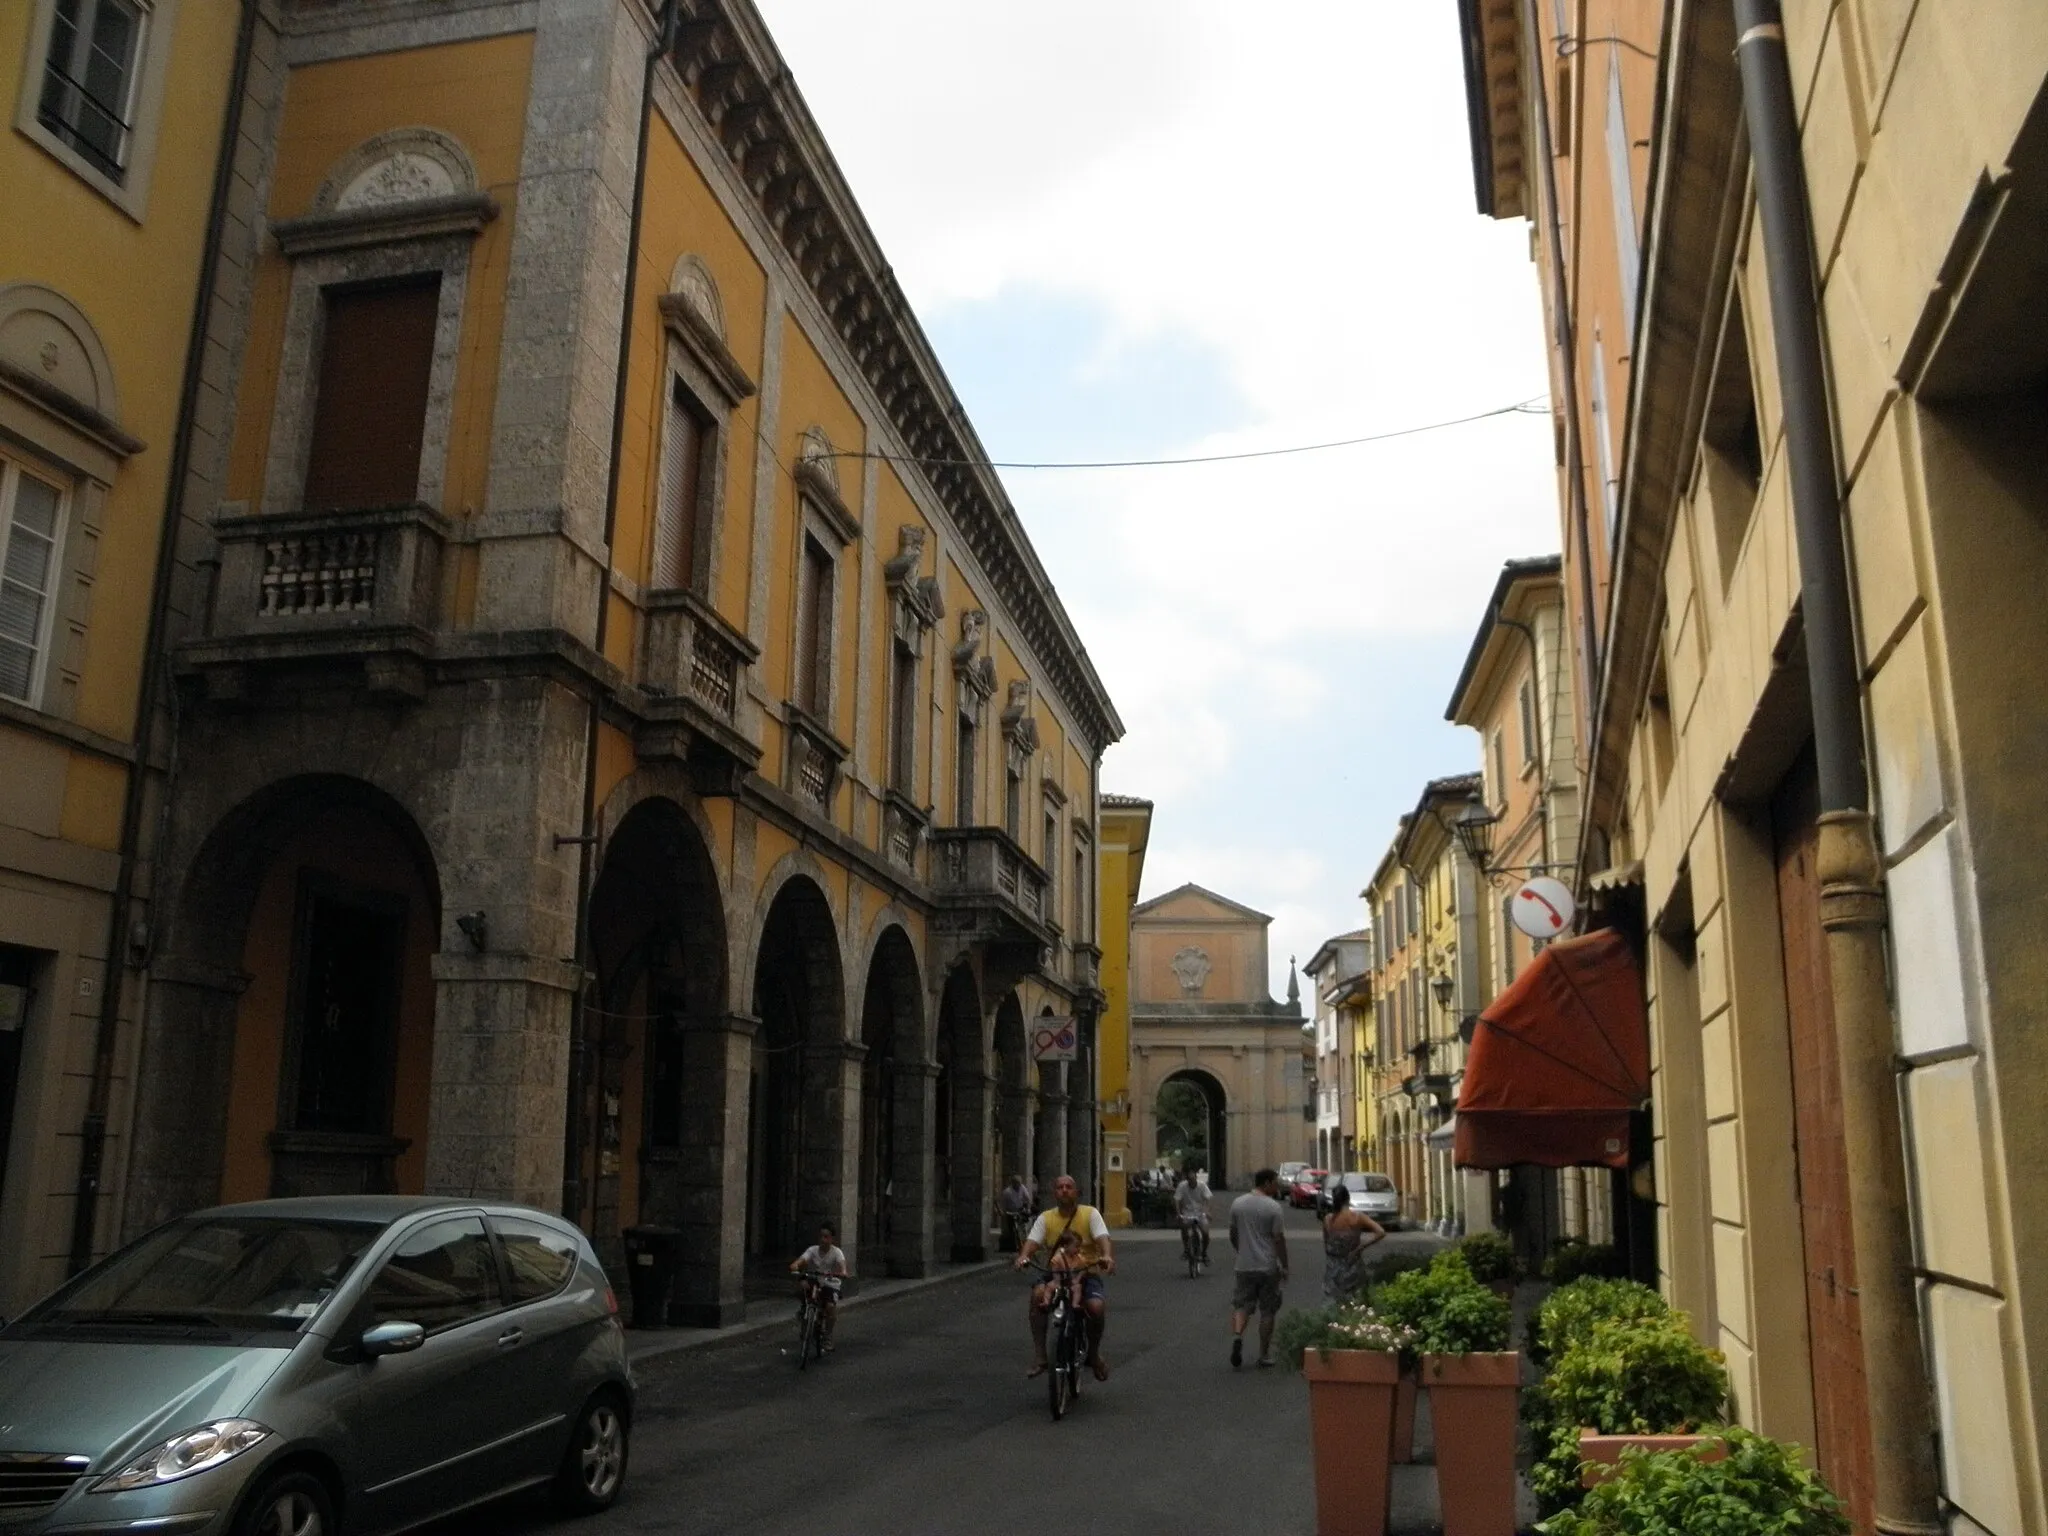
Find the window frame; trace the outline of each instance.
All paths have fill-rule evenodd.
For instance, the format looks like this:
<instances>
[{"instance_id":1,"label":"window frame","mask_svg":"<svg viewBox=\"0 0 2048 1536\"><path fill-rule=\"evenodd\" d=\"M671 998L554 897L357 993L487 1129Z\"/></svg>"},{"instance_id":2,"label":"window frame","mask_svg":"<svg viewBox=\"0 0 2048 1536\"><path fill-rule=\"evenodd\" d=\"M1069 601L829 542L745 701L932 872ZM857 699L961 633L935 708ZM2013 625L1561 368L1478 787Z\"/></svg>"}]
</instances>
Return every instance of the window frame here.
<instances>
[{"instance_id":1,"label":"window frame","mask_svg":"<svg viewBox=\"0 0 2048 1536\"><path fill-rule=\"evenodd\" d=\"M25 456L0 450L0 583L5 581L5 571L15 538L20 478L24 474L57 492L49 558L45 573L27 689L23 696L0 691L0 700L43 712L50 666L55 648L57 615L69 571L69 548L75 488L72 478L26 462Z\"/></svg>"},{"instance_id":2,"label":"window frame","mask_svg":"<svg viewBox=\"0 0 2048 1536\"><path fill-rule=\"evenodd\" d=\"M128 85L127 131L128 147L120 176L110 176L41 121L42 86L53 36L58 0L33 0L15 123L16 130L69 169L138 224L146 216L164 109L169 58L181 0L133 0L141 20Z\"/></svg>"}]
</instances>

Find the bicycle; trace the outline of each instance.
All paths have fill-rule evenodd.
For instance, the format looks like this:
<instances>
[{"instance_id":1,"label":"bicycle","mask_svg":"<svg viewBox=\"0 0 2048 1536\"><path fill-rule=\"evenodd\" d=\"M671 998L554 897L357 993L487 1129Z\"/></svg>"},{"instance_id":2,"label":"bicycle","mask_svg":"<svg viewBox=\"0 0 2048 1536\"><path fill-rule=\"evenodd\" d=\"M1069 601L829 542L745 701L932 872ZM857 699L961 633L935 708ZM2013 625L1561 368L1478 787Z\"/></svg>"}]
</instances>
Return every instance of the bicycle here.
<instances>
[{"instance_id":1,"label":"bicycle","mask_svg":"<svg viewBox=\"0 0 2048 1536\"><path fill-rule=\"evenodd\" d=\"M1184 1257L1190 1279L1198 1279L1206 1269L1207 1263L1203 1230L1199 1222L1181 1221L1181 1230Z\"/></svg>"},{"instance_id":2,"label":"bicycle","mask_svg":"<svg viewBox=\"0 0 2048 1536\"><path fill-rule=\"evenodd\" d=\"M1047 1380L1051 1418L1058 1423L1079 1394L1081 1373L1088 1360L1087 1315L1081 1303L1079 1281L1088 1270L1055 1270L1034 1260L1028 1267L1049 1279L1058 1278L1047 1312ZM1033 1280L1034 1286L1045 1281Z\"/></svg>"},{"instance_id":3,"label":"bicycle","mask_svg":"<svg viewBox=\"0 0 2048 1536\"><path fill-rule=\"evenodd\" d=\"M796 1272L801 1288L797 1318L797 1360L799 1371L805 1371L812 1358L821 1358L824 1351L825 1274L821 1271L807 1269Z\"/></svg>"}]
</instances>

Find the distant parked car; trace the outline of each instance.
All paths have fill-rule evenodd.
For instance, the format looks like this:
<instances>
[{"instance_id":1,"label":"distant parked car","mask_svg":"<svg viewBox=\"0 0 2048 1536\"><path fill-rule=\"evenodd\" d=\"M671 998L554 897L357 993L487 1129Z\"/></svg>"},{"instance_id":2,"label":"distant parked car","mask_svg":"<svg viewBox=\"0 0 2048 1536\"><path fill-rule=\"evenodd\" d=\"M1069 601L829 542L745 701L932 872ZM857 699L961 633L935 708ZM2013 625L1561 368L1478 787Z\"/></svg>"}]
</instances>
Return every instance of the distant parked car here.
<instances>
[{"instance_id":1,"label":"distant parked car","mask_svg":"<svg viewBox=\"0 0 2048 1536\"><path fill-rule=\"evenodd\" d=\"M1323 1181L1317 1205L1318 1215L1326 1215L1333 1208L1334 1190L1340 1183L1349 1189L1351 1208L1362 1212L1390 1231L1399 1225L1400 1209L1399 1192L1392 1180L1382 1173L1353 1171L1328 1175Z\"/></svg>"},{"instance_id":2,"label":"distant parked car","mask_svg":"<svg viewBox=\"0 0 2048 1536\"><path fill-rule=\"evenodd\" d=\"M1292 1161L1281 1163L1277 1169L1278 1181L1283 1191L1289 1190L1298 1176L1308 1169L1309 1165L1305 1162Z\"/></svg>"},{"instance_id":3,"label":"distant parked car","mask_svg":"<svg viewBox=\"0 0 2048 1536\"><path fill-rule=\"evenodd\" d=\"M1292 1182L1283 1186L1283 1191L1290 1205L1296 1208L1315 1208L1319 1199L1321 1182L1326 1175L1326 1170L1305 1167L1297 1174Z\"/></svg>"},{"instance_id":4,"label":"distant parked car","mask_svg":"<svg viewBox=\"0 0 2048 1536\"><path fill-rule=\"evenodd\" d=\"M550 1485L569 1510L600 1511L616 1499L625 1475L634 1391L614 1296L586 1238L566 1221L525 1207L409 1197L328 1197L266 1201L202 1211L154 1230L61 1288L0 1332L0 1518L10 1536L73 1531L335 1536L343 1509L351 1536L398 1531L516 1489Z\"/></svg>"}]
</instances>

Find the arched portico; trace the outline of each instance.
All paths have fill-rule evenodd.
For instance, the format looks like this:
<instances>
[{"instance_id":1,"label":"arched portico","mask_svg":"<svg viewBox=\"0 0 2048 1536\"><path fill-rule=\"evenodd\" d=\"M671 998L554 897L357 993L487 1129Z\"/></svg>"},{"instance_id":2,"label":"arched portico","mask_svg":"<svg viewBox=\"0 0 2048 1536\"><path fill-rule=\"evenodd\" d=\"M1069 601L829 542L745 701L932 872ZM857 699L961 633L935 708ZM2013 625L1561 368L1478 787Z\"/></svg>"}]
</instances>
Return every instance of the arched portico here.
<instances>
[{"instance_id":1,"label":"arched portico","mask_svg":"<svg viewBox=\"0 0 2048 1536\"><path fill-rule=\"evenodd\" d=\"M1213 1074L1202 1069L1187 1068L1170 1073L1160 1084L1154 1096L1155 1153L1177 1166L1191 1163L1207 1169L1212 1189L1226 1187L1229 1179L1228 1141L1229 1101L1223 1083ZM1199 1096L1201 1113L1192 1124L1177 1100Z\"/></svg>"},{"instance_id":2,"label":"arched portico","mask_svg":"<svg viewBox=\"0 0 2048 1536\"><path fill-rule=\"evenodd\" d=\"M993 1215L993 1182L989 1165L991 1145L989 1056L979 984L971 965L961 961L948 973L941 1001L935 1053L939 1069L935 1092L936 1124L935 1145L942 1160L935 1170L936 1205L944 1224L944 1247L955 1262L976 1262L988 1255L988 1234Z\"/></svg>"},{"instance_id":3,"label":"arched portico","mask_svg":"<svg viewBox=\"0 0 2048 1536\"><path fill-rule=\"evenodd\" d=\"M920 1275L926 1272L931 1251L934 1082L936 1067L924 1059L925 1024L917 957L903 926L892 923L879 934L869 962L862 1009L862 1063L858 1221L852 1256L856 1270L876 1271L879 1256L890 1275Z\"/></svg>"},{"instance_id":4,"label":"arched portico","mask_svg":"<svg viewBox=\"0 0 2048 1536\"><path fill-rule=\"evenodd\" d=\"M143 1067L137 1081L135 1176L128 1197L130 1230L215 1201L317 1193L417 1192L427 1190L436 1007L433 961L439 947L441 892L436 862L415 819L392 795L358 778L318 773L269 785L229 811L204 838L165 917L146 1019Z\"/></svg>"},{"instance_id":5,"label":"arched portico","mask_svg":"<svg viewBox=\"0 0 2048 1536\"><path fill-rule=\"evenodd\" d=\"M851 1230L846 1135L851 1113L858 1116L860 1047L845 1036L844 985L833 913L821 887L807 874L792 874L778 885L762 925L753 976L754 1011L760 1022L752 1057L752 1102L748 1189L747 1253L754 1256L799 1252L813 1240L819 1225L829 1222L844 1232Z\"/></svg>"}]
</instances>

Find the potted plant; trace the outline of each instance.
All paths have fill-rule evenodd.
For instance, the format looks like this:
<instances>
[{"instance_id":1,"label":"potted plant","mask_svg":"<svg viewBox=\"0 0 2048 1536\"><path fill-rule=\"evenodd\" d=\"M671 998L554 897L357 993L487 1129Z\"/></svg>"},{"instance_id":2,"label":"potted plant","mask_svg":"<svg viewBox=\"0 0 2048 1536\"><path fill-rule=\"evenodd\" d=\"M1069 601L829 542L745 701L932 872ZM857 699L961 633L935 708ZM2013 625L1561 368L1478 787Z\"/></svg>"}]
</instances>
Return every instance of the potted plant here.
<instances>
[{"instance_id":1,"label":"potted plant","mask_svg":"<svg viewBox=\"0 0 2048 1536\"><path fill-rule=\"evenodd\" d=\"M1589 1491L1579 1507L1557 1513L1537 1527L1544 1536L1651 1536L1710 1527L1719 1536L1848 1536L1850 1526L1840 1501L1817 1474L1806 1467L1796 1448L1738 1428L1719 1432L1712 1449L1654 1452L1631 1450L1622 1456L1617 1473Z\"/></svg>"},{"instance_id":2,"label":"potted plant","mask_svg":"<svg viewBox=\"0 0 2048 1536\"><path fill-rule=\"evenodd\" d=\"M1380 1290L1376 1299L1383 1315L1416 1331L1421 1385L1431 1393L1440 1506L1446 1536L1506 1536L1515 1530L1515 1437L1521 1356L1508 1349L1512 1313L1507 1301L1479 1284L1462 1254L1453 1249L1440 1254L1427 1271L1402 1276Z\"/></svg>"},{"instance_id":3,"label":"potted plant","mask_svg":"<svg viewBox=\"0 0 2048 1536\"><path fill-rule=\"evenodd\" d=\"M1504 1297L1511 1297L1522 1272L1510 1239L1497 1232L1487 1231L1470 1234L1461 1240L1458 1247L1475 1279Z\"/></svg>"},{"instance_id":4,"label":"potted plant","mask_svg":"<svg viewBox=\"0 0 2048 1536\"><path fill-rule=\"evenodd\" d=\"M1527 1349L1531 1361L1541 1369L1588 1336L1598 1323L1613 1320L1646 1320L1667 1317L1671 1310L1659 1291L1632 1281L1588 1276L1556 1287L1530 1318Z\"/></svg>"},{"instance_id":5,"label":"potted plant","mask_svg":"<svg viewBox=\"0 0 2048 1536\"><path fill-rule=\"evenodd\" d=\"M1413 1330L1380 1317L1365 1307L1347 1305L1291 1311L1280 1320L1277 1336L1284 1358L1301 1370L1309 1385L1318 1536L1385 1536L1390 1488L1389 1459L1395 1390L1403 1356L1411 1353L1417 1340Z\"/></svg>"},{"instance_id":6,"label":"potted plant","mask_svg":"<svg viewBox=\"0 0 2048 1536\"><path fill-rule=\"evenodd\" d=\"M1396 1464L1410 1464L1413 1460L1414 1428L1418 1391L1415 1363L1411 1357L1404 1357L1400 1379L1396 1389L1393 1431L1392 1461ZM1402 1274L1427 1270L1431 1264L1431 1256L1407 1252L1392 1253L1371 1264L1368 1296L1376 1295L1379 1288L1390 1283Z\"/></svg>"},{"instance_id":7,"label":"potted plant","mask_svg":"<svg viewBox=\"0 0 2048 1536\"><path fill-rule=\"evenodd\" d=\"M1626 1451L1684 1449L1713 1438L1701 1432L1722 1420L1729 1385L1721 1353L1701 1346L1692 1336L1684 1314L1669 1312L1649 1319L1611 1319L1597 1322L1558 1357L1531 1402L1532 1436L1539 1458L1531 1470L1531 1484L1546 1513L1570 1507L1582 1489L1604 1479Z\"/></svg>"}]
</instances>

